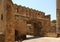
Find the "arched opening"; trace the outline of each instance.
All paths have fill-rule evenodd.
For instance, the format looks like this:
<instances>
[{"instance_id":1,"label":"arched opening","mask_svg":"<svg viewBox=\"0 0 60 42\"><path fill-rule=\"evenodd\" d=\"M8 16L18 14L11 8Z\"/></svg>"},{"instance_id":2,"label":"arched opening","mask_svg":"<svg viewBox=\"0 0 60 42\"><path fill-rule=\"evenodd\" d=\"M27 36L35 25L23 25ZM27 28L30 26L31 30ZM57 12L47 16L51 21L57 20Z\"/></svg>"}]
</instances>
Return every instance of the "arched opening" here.
<instances>
[{"instance_id":1,"label":"arched opening","mask_svg":"<svg viewBox=\"0 0 60 42\"><path fill-rule=\"evenodd\" d=\"M16 29L15 32L15 41L19 42L23 41L22 40L21 36L20 36L18 31Z\"/></svg>"},{"instance_id":2,"label":"arched opening","mask_svg":"<svg viewBox=\"0 0 60 42\"><path fill-rule=\"evenodd\" d=\"M42 22L38 21L40 22L36 21L29 21L27 22L28 26L28 29L27 27L28 31L29 36L30 35L39 36L43 37L43 35L44 35L42 31L43 27L42 26Z\"/></svg>"},{"instance_id":3,"label":"arched opening","mask_svg":"<svg viewBox=\"0 0 60 42\"><path fill-rule=\"evenodd\" d=\"M15 31L15 41L18 41L19 42L26 39L26 35L21 35L20 32L19 33L16 29Z\"/></svg>"},{"instance_id":4,"label":"arched opening","mask_svg":"<svg viewBox=\"0 0 60 42\"><path fill-rule=\"evenodd\" d=\"M38 23L34 23L34 29L35 35L33 36L43 36L42 33L42 23L40 22L36 22Z\"/></svg>"}]
</instances>

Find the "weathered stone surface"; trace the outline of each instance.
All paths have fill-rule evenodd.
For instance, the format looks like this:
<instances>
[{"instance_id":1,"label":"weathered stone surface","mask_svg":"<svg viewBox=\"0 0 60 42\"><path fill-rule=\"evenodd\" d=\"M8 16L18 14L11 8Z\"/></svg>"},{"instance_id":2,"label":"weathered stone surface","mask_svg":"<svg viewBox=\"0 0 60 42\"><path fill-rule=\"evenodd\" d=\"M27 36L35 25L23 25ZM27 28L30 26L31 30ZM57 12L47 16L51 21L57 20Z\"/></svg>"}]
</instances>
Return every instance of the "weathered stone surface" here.
<instances>
[{"instance_id":1,"label":"weathered stone surface","mask_svg":"<svg viewBox=\"0 0 60 42\"><path fill-rule=\"evenodd\" d=\"M56 27L57 25L56 30L57 34L60 34L60 0L57 0L56 4L57 2L56 7L57 7L56 10L57 22L57 23Z\"/></svg>"},{"instance_id":2,"label":"weathered stone surface","mask_svg":"<svg viewBox=\"0 0 60 42\"><path fill-rule=\"evenodd\" d=\"M15 36L14 23L14 10L12 9L14 9L12 4L11 1L12 0L7 0L6 3L6 9L7 7L6 12L6 27L5 38L5 42L15 42Z\"/></svg>"}]
</instances>

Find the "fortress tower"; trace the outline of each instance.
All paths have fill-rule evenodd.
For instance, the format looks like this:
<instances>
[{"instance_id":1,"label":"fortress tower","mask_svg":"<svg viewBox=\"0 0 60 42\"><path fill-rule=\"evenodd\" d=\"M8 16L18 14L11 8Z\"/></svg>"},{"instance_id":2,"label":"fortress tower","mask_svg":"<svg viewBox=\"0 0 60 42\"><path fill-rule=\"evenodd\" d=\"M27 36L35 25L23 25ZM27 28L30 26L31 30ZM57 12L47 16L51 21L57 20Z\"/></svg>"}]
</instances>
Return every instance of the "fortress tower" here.
<instances>
[{"instance_id":1,"label":"fortress tower","mask_svg":"<svg viewBox=\"0 0 60 42\"><path fill-rule=\"evenodd\" d=\"M57 29L56 29L58 37L60 34L60 0L56 0L56 11L57 23Z\"/></svg>"},{"instance_id":2,"label":"fortress tower","mask_svg":"<svg viewBox=\"0 0 60 42\"><path fill-rule=\"evenodd\" d=\"M0 0L0 34L4 34L5 36L4 35L5 41L6 42L14 42L15 38L14 40L14 27L13 20L14 22L13 18L14 20L13 16L14 16L13 12L14 8L13 10L12 0ZM0 41L1 42L1 39Z\"/></svg>"}]
</instances>

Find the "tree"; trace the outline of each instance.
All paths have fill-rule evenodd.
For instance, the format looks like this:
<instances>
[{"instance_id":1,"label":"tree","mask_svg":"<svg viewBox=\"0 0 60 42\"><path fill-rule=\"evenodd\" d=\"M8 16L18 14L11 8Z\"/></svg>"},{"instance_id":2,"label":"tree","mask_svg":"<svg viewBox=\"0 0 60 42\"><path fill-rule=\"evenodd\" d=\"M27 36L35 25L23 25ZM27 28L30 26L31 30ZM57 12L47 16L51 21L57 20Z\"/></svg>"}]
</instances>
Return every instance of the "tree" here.
<instances>
[{"instance_id":1,"label":"tree","mask_svg":"<svg viewBox=\"0 0 60 42\"><path fill-rule=\"evenodd\" d=\"M56 20L53 20L50 22L55 23L56 23Z\"/></svg>"}]
</instances>

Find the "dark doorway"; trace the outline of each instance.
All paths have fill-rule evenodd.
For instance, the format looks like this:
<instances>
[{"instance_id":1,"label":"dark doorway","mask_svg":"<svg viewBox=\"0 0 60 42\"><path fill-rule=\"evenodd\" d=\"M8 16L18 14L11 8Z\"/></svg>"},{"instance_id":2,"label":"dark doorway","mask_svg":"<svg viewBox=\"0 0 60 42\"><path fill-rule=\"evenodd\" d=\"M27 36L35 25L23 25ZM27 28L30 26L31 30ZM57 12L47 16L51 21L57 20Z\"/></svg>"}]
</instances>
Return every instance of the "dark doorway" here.
<instances>
[{"instance_id":1,"label":"dark doorway","mask_svg":"<svg viewBox=\"0 0 60 42\"><path fill-rule=\"evenodd\" d=\"M16 41L20 42L21 40L20 36L17 30L15 30L15 41Z\"/></svg>"},{"instance_id":2,"label":"dark doorway","mask_svg":"<svg viewBox=\"0 0 60 42\"><path fill-rule=\"evenodd\" d=\"M35 35L36 36L43 36L41 34L42 26L41 22L36 22L38 23L34 23Z\"/></svg>"}]
</instances>

